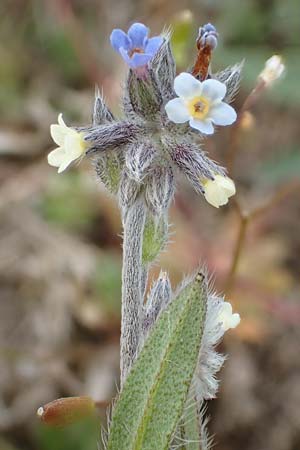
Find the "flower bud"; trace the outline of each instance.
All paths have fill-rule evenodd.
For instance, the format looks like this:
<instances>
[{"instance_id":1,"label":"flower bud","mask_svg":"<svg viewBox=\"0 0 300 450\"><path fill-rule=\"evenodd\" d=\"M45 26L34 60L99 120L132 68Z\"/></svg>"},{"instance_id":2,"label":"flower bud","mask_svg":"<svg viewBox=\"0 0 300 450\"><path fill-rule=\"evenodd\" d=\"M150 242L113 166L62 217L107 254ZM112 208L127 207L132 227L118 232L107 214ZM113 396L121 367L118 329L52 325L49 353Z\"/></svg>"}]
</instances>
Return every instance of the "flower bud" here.
<instances>
[{"instance_id":1,"label":"flower bud","mask_svg":"<svg viewBox=\"0 0 300 450\"><path fill-rule=\"evenodd\" d=\"M154 215L159 216L165 211L167 210L173 198L175 190L175 185L173 171L171 167L161 167L157 166L153 171L147 180L145 195L146 202L148 207Z\"/></svg>"},{"instance_id":2,"label":"flower bud","mask_svg":"<svg viewBox=\"0 0 300 450\"><path fill-rule=\"evenodd\" d=\"M260 73L259 78L263 80L266 85L269 86L282 76L285 70L285 66L282 62L282 57L278 55L274 55L266 61L265 66L262 72Z\"/></svg>"},{"instance_id":3,"label":"flower bud","mask_svg":"<svg viewBox=\"0 0 300 450\"><path fill-rule=\"evenodd\" d=\"M168 33L164 38L164 42L159 50L152 63L153 70L155 71L159 89L164 100L166 101L171 99L173 95L173 85L176 72L175 62L170 43L170 36Z\"/></svg>"},{"instance_id":4,"label":"flower bud","mask_svg":"<svg viewBox=\"0 0 300 450\"><path fill-rule=\"evenodd\" d=\"M153 145L149 140L145 142L135 142L130 146L126 152L125 162L130 176L131 177L138 182L141 182L149 173L156 154L156 150Z\"/></svg>"},{"instance_id":5,"label":"flower bud","mask_svg":"<svg viewBox=\"0 0 300 450\"><path fill-rule=\"evenodd\" d=\"M105 103L104 99L100 93L99 89L100 88L96 87L95 92L95 97L93 115L93 125L100 125L106 122L110 122L114 120L114 118L112 114L107 107Z\"/></svg>"},{"instance_id":6,"label":"flower bud","mask_svg":"<svg viewBox=\"0 0 300 450\"><path fill-rule=\"evenodd\" d=\"M228 199L235 194L236 191L234 183L230 178L223 176L219 175L215 175L214 180L205 180L203 183L205 200L213 206L217 208L224 205L228 203Z\"/></svg>"},{"instance_id":7,"label":"flower bud","mask_svg":"<svg viewBox=\"0 0 300 450\"><path fill-rule=\"evenodd\" d=\"M218 34L215 27L211 24L209 23L199 28L199 32L198 36L197 41L198 48L203 47L210 47L211 50L213 50L217 47L218 41Z\"/></svg>"},{"instance_id":8,"label":"flower bud","mask_svg":"<svg viewBox=\"0 0 300 450\"><path fill-rule=\"evenodd\" d=\"M161 272L158 278L153 285L150 291L145 308L145 312L142 327L145 336L147 334L154 324L160 312L167 306L171 299L172 294L172 290L170 281L168 276L166 272Z\"/></svg>"},{"instance_id":9,"label":"flower bud","mask_svg":"<svg viewBox=\"0 0 300 450\"><path fill-rule=\"evenodd\" d=\"M163 101L157 84L156 77L152 69L150 68L145 72L143 77L140 77L135 71L131 70L129 72L126 85L124 107L125 113L128 107L138 115L146 119L152 119L156 117L160 111L160 108Z\"/></svg>"},{"instance_id":10,"label":"flower bud","mask_svg":"<svg viewBox=\"0 0 300 450\"><path fill-rule=\"evenodd\" d=\"M141 185L134 180L129 177L126 171L123 171L120 182L118 193L120 207L123 215L125 217L128 210L133 204L137 198L141 188Z\"/></svg>"},{"instance_id":11,"label":"flower bud","mask_svg":"<svg viewBox=\"0 0 300 450\"><path fill-rule=\"evenodd\" d=\"M43 423L47 425L58 426L65 426L73 423L90 416L94 413L95 409L95 403L90 397L86 396L80 397L70 397L57 399L37 409L37 415Z\"/></svg>"}]
</instances>

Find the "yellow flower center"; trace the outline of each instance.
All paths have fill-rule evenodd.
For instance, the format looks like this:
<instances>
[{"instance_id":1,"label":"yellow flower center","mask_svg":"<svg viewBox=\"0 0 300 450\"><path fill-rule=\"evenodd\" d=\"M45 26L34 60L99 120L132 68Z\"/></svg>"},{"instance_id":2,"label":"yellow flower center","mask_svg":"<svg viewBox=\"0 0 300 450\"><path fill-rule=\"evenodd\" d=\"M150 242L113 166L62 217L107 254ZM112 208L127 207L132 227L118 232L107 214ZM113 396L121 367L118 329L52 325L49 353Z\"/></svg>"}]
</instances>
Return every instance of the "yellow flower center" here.
<instances>
[{"instance_id":1,"label":"yellow flower center","mask_svg":"<svg viewBox=\"0 0 300 450\"><path fill-rule=\"evenodd\" d=\"M187 106L188 110L192 117L196 119L204 119L207 115L209 111L210 107L210 102L205 98L201 96L197 96L199 97L194 97L193 99L188 101Z\"/></svg>"}]
</instances>

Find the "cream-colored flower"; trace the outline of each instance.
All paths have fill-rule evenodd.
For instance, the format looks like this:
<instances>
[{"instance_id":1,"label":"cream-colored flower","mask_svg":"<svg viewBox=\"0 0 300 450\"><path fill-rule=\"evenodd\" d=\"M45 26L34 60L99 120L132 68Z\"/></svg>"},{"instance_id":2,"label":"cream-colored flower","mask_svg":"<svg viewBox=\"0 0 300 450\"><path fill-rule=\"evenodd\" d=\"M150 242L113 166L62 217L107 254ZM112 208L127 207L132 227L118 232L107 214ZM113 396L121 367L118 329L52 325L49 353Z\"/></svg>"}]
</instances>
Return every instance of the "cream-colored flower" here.
<instances>
[{"instance_id":1,"label":"cream-colored flower","mask_svg":"<svg viewBox=\"0 0 300 450\"><path fill-rule=\"evenodd\" d=\"M285 65L283 64L281 56L277 55L274 55L266 61L265 66L263 70L260 74L259 76L267 85L271 85L271 84L282 76L285 70Z\"/></svg>"},{"instance_id":2,"label":"cream-colored flower","mask_svg":"<svg viewBox=\"0 0 300 450\"><path fill-rule=\"evenodd\" d=\"M215 79L209 79L202 82L198 80L190 74L183 72L176 77L174 81L174 89L178 97L171 100L164 106L169 119L175 123L183 123L188 121L190 126L204 134L214 134L214 124L223 126L232 124L236 120L237 115L234 109L229 105L222 101L226 93L226 85Z\"/></svg>"},{"instance_id":3,"label":"cream-colored flower","mask_svg":"<svg viewBox=\"0 0 300 450\"><path fill-rule=\"evenodd\" d=\"M52 151L48 155L48 162L51 166L58 167L58 173L63 172L71 163L84 155L86 150L86 144L83 137L83 133L78 132L71 128L67 127L62 118L62 114L59 114L58 119L58 124L52 124L50 128L51 137L54 141L59 147Z\"/></svg>"},{"instance_id":4,"label":"cream-colored flower","mask_svg":"<svg viewBox=\"0 0 300 450\"><path fill-rule=\"evenodd\" d=\"M235 328L240 322L240 315L237 313L232 314L232 305L228 302L223 302L219 314L217 318L217 320L222 326L224 330L225 331L230 330L228 329Z\"/></svg>"},{"instance_id":5,"label":"cream-colored flower","mask_svg":"<svg viewBox=\"0 0 300 450\"><path fill-rule=\"evenodd\" d=\"M214 176L214 180L206 180L202 182L204 189L204 196L208 203L217 208L228 203L228 199L236 193L235 185L233 181L228 177L227 177L218 174Z\"/></svg>"}]
</instances>

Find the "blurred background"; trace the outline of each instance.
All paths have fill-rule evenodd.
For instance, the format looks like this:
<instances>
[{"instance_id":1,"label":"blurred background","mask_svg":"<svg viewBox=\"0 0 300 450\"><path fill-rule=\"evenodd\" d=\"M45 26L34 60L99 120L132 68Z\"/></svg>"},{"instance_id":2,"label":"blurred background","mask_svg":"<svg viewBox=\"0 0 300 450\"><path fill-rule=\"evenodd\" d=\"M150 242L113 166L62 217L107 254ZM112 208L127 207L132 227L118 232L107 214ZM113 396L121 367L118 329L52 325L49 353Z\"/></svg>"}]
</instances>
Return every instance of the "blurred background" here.
<instances>
[{"instance_id":1,"label":"blurred background","mask_svg":"<svg viewBox=\"0 0 300 450\"><path fill-rule=\"evenodd\" d=\"M236 200L218 210L211 207L181 179L171 213L173 239L153 270L152 278L161 266L168 271L174 286L201 262L205 262L213 275L216 289L227 294L242 318L241 326L227 334L221 350L231 355L220 375L222 379L219 397L208 405L213 418L209 426L218 450L300 450L300 300L299 296L300 212L299 189L300 96L299 83L300 55L299 0L171 0L1 0L0 9L0 391L0 450L93 450L100 440L98 417L64 428L52 428L41 425L36 418L36 408L61 396L88 395L99 401L109 401L115 395L118 382L120 314L121 238L122 231L116 202L96 180L87 160L60 176L47 164L46 155L55 145L50 138L49 125L56 122L58 113L63 111L66 124L90 123L95 83L102 87L111 110L118 114L121 86L127 67L109 45L110 31L117 27L125 29L134 21L146 22L154 35L170 24L173 29L173 47L179 71L192 65L195 56L194 43L199 26L210 21L217 27L221 37L213 61L214 72L245 59L241 88L234 105L238 110L253 88L266 59L275 53L281 54L287 67L286 76L261 95L236 132L224 128L206 141L206 149L220 164L226 164L234 146L234 158L229 161L238 192ZM105 425L105 409L98 412ZM255 211L248 220L247 212Z\"/></svg>"}]
</instances>

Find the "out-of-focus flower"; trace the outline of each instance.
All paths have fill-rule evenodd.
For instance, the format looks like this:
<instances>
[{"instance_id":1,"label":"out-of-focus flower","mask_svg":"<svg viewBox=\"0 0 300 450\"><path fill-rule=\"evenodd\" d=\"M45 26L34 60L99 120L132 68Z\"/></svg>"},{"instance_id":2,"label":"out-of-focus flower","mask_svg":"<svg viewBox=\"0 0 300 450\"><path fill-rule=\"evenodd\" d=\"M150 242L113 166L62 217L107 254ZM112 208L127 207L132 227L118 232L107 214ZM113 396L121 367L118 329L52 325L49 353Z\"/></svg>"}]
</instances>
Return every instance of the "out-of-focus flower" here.
<instances>
[{"instance_id":1,"label":"out-of-focus flower","mask_svg":"<svg viewBox=\"0 0 300 450\"><path fill-rule=\"evenodd\" d=\"M127 34L120 29L114 29L111 34L110 39L111 44L114 49L119 52L127 64L132 68L144 66L154 57L163 42L163 38L159 36L148 38L149 30L146 26L140 23L135 23L128 30Z\"/></svg>"},{"instance_id":2,"label":"out-of-focus flower","mask_svg":"<svg viewBox=\"0 0 300 450\"><path fill-rule=\"evenodd\" d=\"M164 107L170 120L176 123L183 123L189 121L190 126L205 134L214 134L214 129L213 124L225 126L231 124L235 121L237 116L235 110L229 105L222 101L226 93L226 85L214 79L209 79L202 82L198 80L190 74L183 72L174 79L174 89L178 97L169 101Z\"/></svg>"},{"instance_id":3,"label":"out-of-focus flower","mask_svg":"<svg viewBox=\"0 0 300 450\"><path fill-rule=\"evenodd\" d=\"M83 133L78 132L73 129L68 127L64 122L61 114L59 114L58 119L58 124L52 124L50 128L51 137L54 141L59 147L52 151L48 155L48 162L51 166L58 167L58 173L63 172L71 163L84 155L86 150L86 144L83 137Z\"/></svg>"},{"instance_id":4,"label":"out-of-focus flower","mask_svg":"<svg viewBox=\"0 0 300 450\"><path fill-rule=\"evenodd\" d=\"M204 188L204 196L208 203L217 208L228 203L228 199L236 193L235 185L233 181L228 177L217 174L215 175L213 180L206 180L202 183Z\"/></svg>"},{"instance_id":5,"label":"out-of-focus flower","mask_svg":"<svg viewBox=\"0 0 300 450\"><path fill-rule=\"evenodd\" d=\"M249 111L244 111L240 119L240 128L246 131L252 130L254 128L255 124L255 118L253 114Z\"/></svg>"},{"instance_id":6,"label":"out-of-focus flower","mask_svg":"<svg viewBox=\"0 0 300 450\"><path fill-rule=\"evenodd\" d=\"M282 76L285 70L285 65L283 64L281 56L277 55L274 55L266 61L265 66L262 72L260 73L259 78L261 78L267 85L271 85L271 84Z\"/></svg>"},{"instance_id":7,"label":"out-of-focus flower","mask_svg":"<svg viewBox=\"0 0 300 450\"><path fill-rule=\"evenodd\" d=\"M240 322L240 315L237 313L232 313L232 305L228 302L223 302L217 319L220 324L221 322L222 328L223 326L224 331L226 331L232 328L235 328Z\"/></svg>"}]
</instances>

